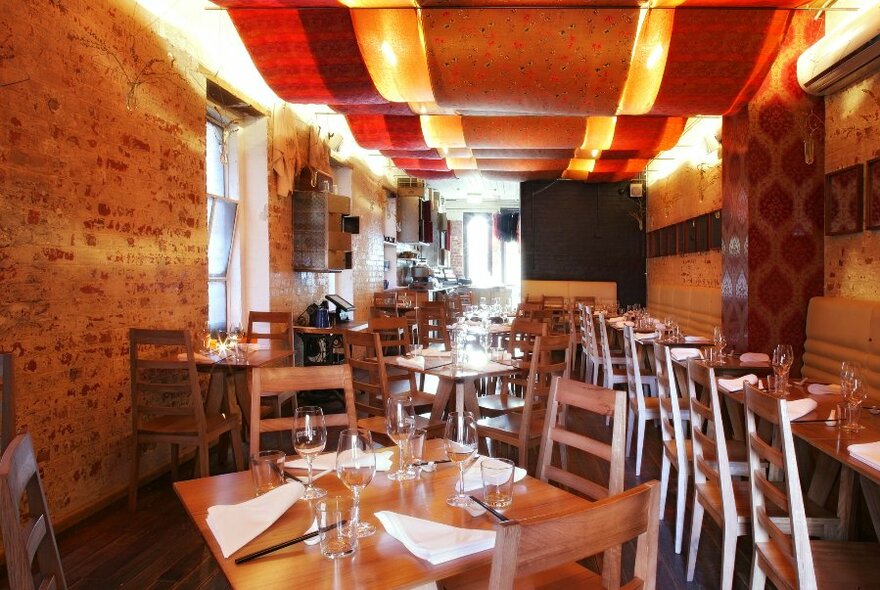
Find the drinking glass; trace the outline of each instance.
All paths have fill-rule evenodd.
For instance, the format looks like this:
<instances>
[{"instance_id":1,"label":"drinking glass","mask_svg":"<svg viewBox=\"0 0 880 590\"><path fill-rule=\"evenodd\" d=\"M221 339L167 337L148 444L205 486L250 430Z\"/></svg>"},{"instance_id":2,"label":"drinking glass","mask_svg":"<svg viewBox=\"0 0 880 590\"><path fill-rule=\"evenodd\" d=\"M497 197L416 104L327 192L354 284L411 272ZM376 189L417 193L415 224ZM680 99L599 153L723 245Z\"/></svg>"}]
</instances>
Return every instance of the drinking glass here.
<instances>
[{"instance_id":1,"label":"drinking glass","mask_svg":"<svg viewBox=\"0 0 880 590\"><path fill-rule=\"evenodd\" d=\"M722 362L723 355L723 351L727 343L722 327L717 326L714 328L713 341L714 345L717 352L717 357L719 364Z\"/></svg>"},{"instance_id":2,"label":"drinking glass","mask_svg":"<svg viewBox=\"0 0 880 590\"><path fill-rule=\"evenodd\" d=\"M785 344L777 344L773 351L771 365L775 375L776 391L779 395L786 395L787 391L787 381L789 372L794 360L792 346Z\"/></svg>"},{"instance_id":3,"label":"drinking glass","mask_svg":"<svg viewBox=\"0 0 880 590\"><path fill-rule=\"evenodd\" d=\"M408 473L412 473L414 477L418 477L423 461L424 449L424 445L427 435L427 431L423 429L416 429L408 442L408 452L407 469Z\"/></svg>"},{"instance_id":4,"label":"drinking glass","mask_svg":"<svg viewBox=\"0 0 880 590\"><path fill-rule=\"evenodd\" d=\"M861 365L857 362L845 361L841 363L840 375L841 379L841 386L843 387L845 383L852 382L853 379L861 379Z\"/></svg>"},{"instance_id":5,"label":"drinking glass","mask_svg":"<svg viewBox=\"0 0 880 590\"><path fill-rule=\"evenodd\" d=\"M464 490L464 472L471 464L477 453L478 442L476 422L472 412L451 412L448 417L445 426L444 440L446 452L449 459L458 466L460 473L460 485L455 494L447 498L447 504L456 507L469 507L472 502Z\"/></svg>"},{"instance_id":6,"label":"drinking glass","mask_svg":"<svg viewBox=\"0 0 880 590\"><path fill-rule=\"evenodd\" d=\"M841 425L841 429L846 431L853 432L863 429L865 427L858 424L861 404L867 396L867 391L863 384L861 366L859 363L844 361L841 366L841 394L846 404L846 412L845 419Z\"/></svg>"},{"instance_id":7,"label":"drinking glass","mask_svg":"<svg viewBox=\"0 0 880 590\"><path fill-rule=\"evenodd\" d=\"M388 479L399 481L414 479L416 474L406 471L406 461L408 442L415 430L415 413L412 401L409 397L391 395L386 400L386 411L385 418L387 435L398 445L400 458L398 470L387 474Z\"/></svg>"},{"instance_id":8,"label":"drinking glass","mask_svg":"<svg viewBox=\"0 0 880 590\"><path fill-rule=\"evenodd\" d=\"M234 358L239 359L241 356L240 344L244 338L244 331L240 322L237 322L228 330L227 345L231 350Z\"/></svg>"},{"instance_id":9,"label":"drinking glass","mask_svg":"<svg viewBox=\"0 0 880 590\"><path fill-rule=\"evenodd\" d=\"M295 451L306 460L308 468L308 482L303 499L315 499L323 497L327 494L326 490L314 487L312 476L312 462L315 457L324 451L326 444L327 434L322 407L313 406L303 406L296 409L294 418L293 441Z\"/></svg>"},{"instance_id":10,"label":"drinking glass","mask_svg":"<svg viewBox=\"0 0 880 590\"><path fill-rule=\"evenodd\" d=\"M361 492L373 479L376 468L376 458L372 446L372 439L369 431L362 428L344 429L340 434L337 451L336 464L336 475L353 494L353 504L351 526L355 527L357 537L366 537L375 533L376 528L373 524L361 521L359 514L359 497Z\"/></svg>"}]
</instances>

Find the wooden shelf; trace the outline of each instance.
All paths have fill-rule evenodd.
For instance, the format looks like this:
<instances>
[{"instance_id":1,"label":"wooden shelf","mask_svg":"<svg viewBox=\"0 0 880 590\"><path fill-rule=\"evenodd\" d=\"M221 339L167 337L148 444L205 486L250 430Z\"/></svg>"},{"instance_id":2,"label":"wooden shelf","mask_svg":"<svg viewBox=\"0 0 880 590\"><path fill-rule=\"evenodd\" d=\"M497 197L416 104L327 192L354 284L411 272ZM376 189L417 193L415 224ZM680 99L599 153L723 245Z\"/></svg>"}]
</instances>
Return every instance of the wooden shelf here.
<instances>
[{"instance_id":1,"label":"wooden shelf","mask_svg":"<svg viewBox=\"0 0 880 590\"><path fill-rule=\"evenodd\" d=\"M342 196L318 191L294 191L292 195L293 203L293 237L294 257L293 266L295 271L310 272L336 272L352 268L352 233L357 233L359 226L358 218L350 216L350 198Z\"/></svg>"}]
</instances>

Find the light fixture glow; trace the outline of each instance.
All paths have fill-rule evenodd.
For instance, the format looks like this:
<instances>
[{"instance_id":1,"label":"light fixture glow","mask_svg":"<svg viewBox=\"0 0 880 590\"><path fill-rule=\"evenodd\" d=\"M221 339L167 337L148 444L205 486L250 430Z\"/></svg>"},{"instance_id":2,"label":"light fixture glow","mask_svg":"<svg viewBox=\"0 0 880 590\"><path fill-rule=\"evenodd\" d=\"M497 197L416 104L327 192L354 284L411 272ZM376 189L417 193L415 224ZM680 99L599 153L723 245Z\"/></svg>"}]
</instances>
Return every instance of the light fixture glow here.
<instances>
[{"instance_id":1,"label":"light fixture glow","mask_svg":"<svg viewBox=\"0 0 880 590\"><path fill-rule=\"evenodd\" d=\"M638 115L650 112L658 95L664 75L674 20L674 10L654 10L642 8L640 12L640 22L637 36L633 46L627 79L618 106L618 114Z\"/></svg>"},{"instance_id":2,"label":"light fixture glow","mask_svg":"<svg viewBox=\"0 0 880 590\"><path fill-rule=\"evenodd\" d=\"M424 138L427 145L434 148L444 147L449 148L467 148L460 116L454 115L424 115L420 117L420 122Z\"/></svg>"}]
</instances>

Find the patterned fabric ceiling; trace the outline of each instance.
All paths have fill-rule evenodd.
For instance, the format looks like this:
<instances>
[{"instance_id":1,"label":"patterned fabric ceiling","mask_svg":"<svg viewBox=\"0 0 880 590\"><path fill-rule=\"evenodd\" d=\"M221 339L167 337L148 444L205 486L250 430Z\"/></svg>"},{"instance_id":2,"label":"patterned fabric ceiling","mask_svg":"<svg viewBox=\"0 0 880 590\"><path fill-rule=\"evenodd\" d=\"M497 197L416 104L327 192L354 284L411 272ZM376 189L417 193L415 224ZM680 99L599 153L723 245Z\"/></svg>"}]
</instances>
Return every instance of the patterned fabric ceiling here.
<instances>
[{"instance_id":1,"label":"patterned fabric ceiling","mask_svg":"<svg viewBox=\"0 0 880 590\"><path fill-rule=\"evenodd\" d=\"M805 4L804 0L656 0L650 3L636 0L564 0L538 6L535 0L213 0L227 9L260 72L279 97L293 103L326 104L345 115L356 140L363 148L380 150L410 175L427 179L482 178L501 180L565 178L602 182L626 180L641 172L650 158L676 144L688 116L735 113L754 94L772 63L795 8Z\"/></svg>"}]
</instances>

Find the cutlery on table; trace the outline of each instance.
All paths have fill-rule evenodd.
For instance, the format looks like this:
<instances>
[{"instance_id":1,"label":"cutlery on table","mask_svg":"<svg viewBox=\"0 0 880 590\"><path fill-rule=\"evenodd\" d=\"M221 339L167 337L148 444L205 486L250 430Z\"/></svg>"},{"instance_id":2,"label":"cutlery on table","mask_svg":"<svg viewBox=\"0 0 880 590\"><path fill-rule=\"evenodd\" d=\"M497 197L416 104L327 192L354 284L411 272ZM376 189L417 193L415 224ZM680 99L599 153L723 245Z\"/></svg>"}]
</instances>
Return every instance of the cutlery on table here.
<instances>
[{"instance_id":1,"label":"cutlery on table","mask_svg":"<svg viewBox=\"0 0 880 590\"><path fill-rule=\"evenodd\" d=\"M235 565L247 562L301 542L311 539L338 526L343 526L348 522L344 520L340 523L334 523L318 530L313 531L300 536L249 554L235 559Z\"/></svg>"},{"instance_id":2,"label":"cutlery on table","mask_svg":"<svg viewBox=\"0 0 880 590\"><path fill-rule=\"evenodd\" d=\"M504 522L510 519L504 515L488 505L473 495L469 495L470 499L476 503L497 518L499 521Z\"/></svg>"}]
</instances>

